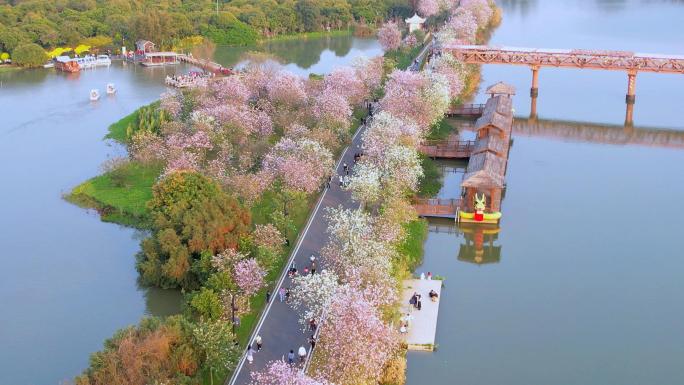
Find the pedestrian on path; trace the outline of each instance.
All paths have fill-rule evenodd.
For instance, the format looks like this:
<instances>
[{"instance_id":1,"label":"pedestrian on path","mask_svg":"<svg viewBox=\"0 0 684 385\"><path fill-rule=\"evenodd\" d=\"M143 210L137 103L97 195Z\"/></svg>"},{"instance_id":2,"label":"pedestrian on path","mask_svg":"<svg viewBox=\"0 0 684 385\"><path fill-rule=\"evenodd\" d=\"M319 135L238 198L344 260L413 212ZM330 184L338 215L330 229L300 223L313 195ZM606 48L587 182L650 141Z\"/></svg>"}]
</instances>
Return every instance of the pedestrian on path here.
<instances>
[{"instance_id":1,"label":"pedestrian on path","mask_svg":"<svg viewBox=\"0 0 684 385\"><path fill-rule=\"evenodd\" d=\"M303 363L307 355L307 352L304 346L300 346L298 350L298 354L300 361L300 363Z\"/></svg>"},{"instance_id":2,"label":"pedestrian on path","mask_svg":"<svg viewBox=\"0 0 684 385\"><path fill-rule=\"evenodd\" d=\"M259 352L262 348L262 339L260 335L258 335L255 337L256 351Z\"/></svg>"},{"instance_id":3,"label":"pedestrian on path","mask_svg":"<svg viewBox=\"0 0 684 385\"><path fill-rule=\"evenodd\" d=\"M266 303L269 303L270 301L271 296L271 292L269 289L266 293Z\"/></svg>"},{"instance_id":4,"label":"pedestrian on path","mask_svg":"<svg viewBox=\"0 0 684 385\"><path fill-rule=\"evenodd\" d=\"M314 274L316 270L316 266L315 262L312 262L311 264L311 268L310 270L312 275Z\"/></svg>"},{"instance_id":5,"label":"pedestrian on path","mask_svg":"<svg viewBox=\"0 0 684 385\"><path fill-rule=\"evenodd\" d=\"M293 350L290 350L287 357L288 357L288 362L289 364L293 364L294 363L295 355Z\"/></svg>"},{"instance_id":6,"label":"pedestrian on path","mask_svg":"<svg viewBox=\"0 0 684 385\"><path fill-rule=\"evenodd\" d=\"M342 176L340 174L339 179L339 186L342 187L344 186L344 181Z\"/></svg>"},{"instance_id":7,"label":"pedestrian on path","mask_svg":"<svg viewBox=\"0 0 684 385\"><path fill-rule=\"evenodd\" d=\"M349 173L348 171L349 169L349 168L346 162L343 165L343 169L346 175L350 174Z\"/></svg>"},{"instance_id":8,"label":"pedestrian on path","mask_svg":"<svg viewBox=\"0 0 684 385\"><path fill-rule=\"evenodd\" d=\"M314 332L316 331L317 325L315 318L311 318L311 320L309 322L310 330Z\"/></svg>"},{"instance_id":9,"label":"pedestrian on path","mask_svg":"<svg viewBox=\"0 0 684 385\"><path fill-rule=\"evenodd\" d=\"M281 287L278 292L279 296L280 302L283 302L285 300L285 296L286 292L285 288Z\"/></svg>"},{"instance_id":10,"label":"pedestrian on path","mask_svg":"<svg viewBox=\"0 0 684 385\"><path fill-rule=\"evenodd\" d=\"M289 303L290 294L290 290L288 287L285 291L285 302L288 303Z\"/></svg>"},{"instance_id":11,"label":"pedestrian on path","mask_svg":"<svg viewBox=\"0 0 684 385\"><path fill-rule=\"evenodd\" d=\"M314 351L313 350L315 347L316 342L314 334L313 336L312 334L308 341L311 346L310 351Z\"/></svg>"},{"instance_id":12,"label":"pedestrian on path","mask_svg":"<svg viewBox=\"0 0 684 385\"><path fill-rule=\"evenodd\" d=\"M331 188L332 175L329 175L328 180L327 178L326 186L328 189Z\"/></svg>"},{"instance_id":13,"label":"pedestrian on path","mask_svg":"<svg viewBox=\"0 0 684 385\"><path fill-rule=\"evenodd\" d=\"M309 258L311 263L314 263L316 259L315 255L314 254L310 254L312 255Z\"/></svg>"},{"instance_id":14,"label":"pedestrian on path","mask_svg":"<svg viewBox=\"0 0 684 385\"><path fill-rule=\"evenodd\" d=\"M252 364L253 360L253 355L254 351L252 348L251 344L250 343L247 347L247 357L246 357L249 364Z\"/></svg>"}]
</instances>

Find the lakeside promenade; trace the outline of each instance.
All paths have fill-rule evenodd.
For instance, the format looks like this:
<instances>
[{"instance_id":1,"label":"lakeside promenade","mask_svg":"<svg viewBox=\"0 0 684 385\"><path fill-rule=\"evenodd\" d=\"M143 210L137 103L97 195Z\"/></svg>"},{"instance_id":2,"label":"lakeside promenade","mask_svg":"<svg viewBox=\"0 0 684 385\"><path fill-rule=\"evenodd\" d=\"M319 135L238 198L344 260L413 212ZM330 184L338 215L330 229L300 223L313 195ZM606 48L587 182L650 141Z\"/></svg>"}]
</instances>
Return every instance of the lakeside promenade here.
<instances>
[{"instance_id":1,"label":"lakeside promenade","mask_svg":"<svg viewBox=\"0 0 684 385\"><path fill-rule=\"evenodd\" d=\"M319 254L320 249L326 244L329 238L327 233L326 208L336 208L340 206L350 209L355 209L359 207L359 203L352 200L351 193L342 189L340 185L338 175L345 176L344 167L345 162L352 169L354 162L354 154L360 151L361 139L366 127L362 125L357 130L349 146L345 149L336 165L336 174L332 179L331 186L323 191L286 265L280 277L272 291L272 297L264 312L258 321L257 326L250 338L251 346L257 350L253 341L257 334L261 336L263 345L260 351L253 354L254 359L252 363L246 362L246 347L236 369L234 375L226 380L226 385L248 385L251 381L251 372L263 370L269 362L277 360L286 359L289 351L293 350L296 354L299 347L304 346L309 354L310 346L308 339L314 333L308 330L303 332L303 325L299 323L299 313L288 304L279 301L278 294L280 288L291 288L292 280L286 273L293 261L299 272L311 264L309 258L313 253L316 257L317 272L325 268L325 264Z\"/></svg>"}]
</instances>

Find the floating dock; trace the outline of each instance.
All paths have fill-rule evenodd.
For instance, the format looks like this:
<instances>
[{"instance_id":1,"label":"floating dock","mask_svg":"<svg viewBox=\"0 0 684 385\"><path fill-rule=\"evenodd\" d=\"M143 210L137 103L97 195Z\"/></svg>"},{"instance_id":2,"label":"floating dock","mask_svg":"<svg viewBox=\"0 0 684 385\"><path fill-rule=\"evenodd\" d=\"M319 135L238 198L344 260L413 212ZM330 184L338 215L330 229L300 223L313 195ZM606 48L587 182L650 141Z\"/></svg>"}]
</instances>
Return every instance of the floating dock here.
<instances>
[{"instance_id":1,"label":"floating dock","mask_svg":"<svg viewBox=\"0 0 684 385\"><path fill-rule=\"evenodd\" d=\"M403 282L402 301L402 320L409 314L409 326L407 332L403 334L404 338L409 350L424 351L434 351L439 306L441 301L441 294L442 280L430 280L410 279ZM421 295L422 310L415 309L409 302L414 292ZM433 302L429 297L429 293L433 289L438 295L437 301Z\"/></svg>"}]
</instances>

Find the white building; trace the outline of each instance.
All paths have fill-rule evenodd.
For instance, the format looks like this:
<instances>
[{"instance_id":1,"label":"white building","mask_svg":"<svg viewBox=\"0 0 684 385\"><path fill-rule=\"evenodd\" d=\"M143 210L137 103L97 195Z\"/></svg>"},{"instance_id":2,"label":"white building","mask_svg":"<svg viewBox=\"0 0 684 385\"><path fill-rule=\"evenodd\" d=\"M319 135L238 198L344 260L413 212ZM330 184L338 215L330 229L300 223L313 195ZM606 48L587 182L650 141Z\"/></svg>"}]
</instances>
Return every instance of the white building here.
<instances>
[{"instance_id":1,"label":"white building","mask_svg":"<svg viewBox=\"0 0 684 385\"><path fill-rule=\"evenodd\" d=\"M405 19L406 24L409 26L409 33L422 29L423 25L426 20L426 19L422 18L415 13L414 14L411 18Z\"/></svg>"}]
</instances>

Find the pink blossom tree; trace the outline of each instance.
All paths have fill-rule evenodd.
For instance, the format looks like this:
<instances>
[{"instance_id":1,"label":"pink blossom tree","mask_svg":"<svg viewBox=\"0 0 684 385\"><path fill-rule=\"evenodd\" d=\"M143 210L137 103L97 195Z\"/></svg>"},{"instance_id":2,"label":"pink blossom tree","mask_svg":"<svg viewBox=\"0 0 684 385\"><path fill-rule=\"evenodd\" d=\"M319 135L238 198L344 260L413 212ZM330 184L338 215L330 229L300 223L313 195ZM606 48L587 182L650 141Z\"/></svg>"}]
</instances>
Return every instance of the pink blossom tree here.
<instances>
[{"instance_id":1,"label":"pink blossom tree","mask_svg":"<svg viewBox=\"0 0 684 385\"><path fill-rule=\"evenodd\" d=\"M294 140L290 138L282 138L263 159L263 170L274 178L279 178L287 188L306 193L311 193L317 190L332 171L334 162L331 152L317 142L309 139Z\"/></svg>"},{"instance_id":2,"label":"pink blossom tree","mask_svg":"<svg viewBox=\"0 0 684 385\"><path fill-rule=\"evenodd\" d=\"M318 125L332 129L341 134L347 132L351 122L352 110L348 101L343 94L338 93L334 88L326 88L318 95L316 95L312 109L312 114Z\"/></svg>"},{"instance_id":3,"label":"pink blossom tree","mask_svg":"<svg viewBox=\"0 0 684 385\"><path fill-rule=\"evenodd\" d=\"M378 34L378 38L381 45L385 51L389 51L398 49L401 45L402 35L396 23L392 22L387 22L379 29Z\"/></svg>"},{"instance_id":4,"label":"pink blossom tree","mask_svg":"<svg viewBox=\"0 0 684 385\"><path fill-rule=\"evenodd\" d=\"M381 109L388 112L398 118L417 123L421 130L426 131L433 124L442 118L444 113L448 107L449 100L448 87L444 88L441 84L435 81L440 79L432 78L427 74L419 72L395 70L390 76L385 87L385 95L380 102ZM446 85L446 79L442 79Z\"/></svg>"},{"instance_id":5,"label":"pink blossom tree","mask_svg":"<svg viewBox=\"0 0 684 385\"><path fill-rule=\"evenodd\" d=\"M251 296L257 293L265 284L264 279L266 273L264 270L254 258L244 259L234 264L234 278L237 285L244 295Z\"/></svg>"},{"instance_id":6,"label":"pink blossom tree","mask_svg":"<svg viewBox=\"0 0 684 385\"><path fill-rule=\"evenodd\" d=\"M478 29L485 28L489 24L494 11L488 0L461 0L460 7L464 9L469 11L475 17Z\"/></svg>"},{"instance_id":7,"label":"pink blossom tree","mask_svg":"<svg viewBox=\"0 0 684 385\"><path fill-rule=\"evenodd\" d=\"M271 78L266 85L266 90L269 98L274 105L281 106L288 108L292 108L305 104L307 97L307 93L302 78L286 71L280 71Z\"/></svg>"},{"instance_id":8,"label":"pink blossom tree","mask_svg":"<svg viewBox=\"0 0 684 385\"><path fill-rule=\"evenodd\" d=\"M417 7L418 13L425 17L429 17L434 15L439 12L439 4L437 0L419 0Z\"/></svg>"},{"instance_id":9,"label":"pink blossom tree","mask_svg":"<svg viewBox=\"0 0 684 385\"><path fill-rule=\"evenodd\" d=\"M395 353L399 347L399 338L398 334L382 322L375 307L365 299L365 294L349 287L336 293L331 302L328 313L321 326L321 330L313 366L314 374L337 384L353 384L376 383L386 363Z\"/></svg>"},{"instance_id":10,"label":"pink blossom tree","mask_svg":"<svg viewBox=\"0 0 684 385\"><path fill-rule=\"evenodd\" d=\"M264 370L257 372L251 372L252 381L249 385L333 385L322 379L317 379L309 376L296 367L279 360L268 363L268 364Z\"/></svg>"},{"instance_id":11,"label":"pink blossom tree","mask_svg":"<svg viewBox=\"0 0 684 385\"><path fill-rule=\"evenodd\" d=\"M370 95L364 83L363 78L359 77L356 71L350 67L341 67L332 71L329 75L325 77L325 87L329 88L333 93L344 96L350 105L359 105Z\"/></svg>"},{"instance_id":12,"label":"pink blossom tree","mask_svg":"<svg viewBox=\"0 0 684 385\"><path fill-rule=\"evenodd\" d=\"M353 66L357 76L364 84L366 88L366 93L371 96L375 91L379 89L382 84L384 73L384 56L378 56L371 59L367 59L362 57L355 60Z\"/></svg>"},{"instance_id":13,"label":"pink blossom tree","mask_svg":"<svg viewBox=\"0 0 684 385\"><path fill-rule=\"evenodd\" d=\"M264 225L260 224L256 225L252 235L256 245L277 253L281 252L283 247L285 244L285 239L277 228L269 223Z\"/></svg>"},{"instance_id":14,"label":"pink blossom tree","mask_svg":"<svg viewBox=\"0 0 684 385\"><path fill-rule=\"evenodd\" d=\"M451 54L447 52L434 59L430 64L432 70L436 73L440 74L445 77L449 84L449 90L450 98L454 99L459 97L464 88L465 66L459 61L454 58Z\"/></svg>"},{"instance_id":15,"label":"pink blossom tree","mask_svg":"<svg viewBox=\"0 0 684 385\"><path fill-rule=\"evenodd\" d=\"M313 274L298 276L293 279L293 287L291 291L290 304L293 308L300 310L300 323L306 328L310 319L320 320L340 286L338 282L338 277L334 272L324 269L318 274Z\"/></svg>"}]
</instances>

